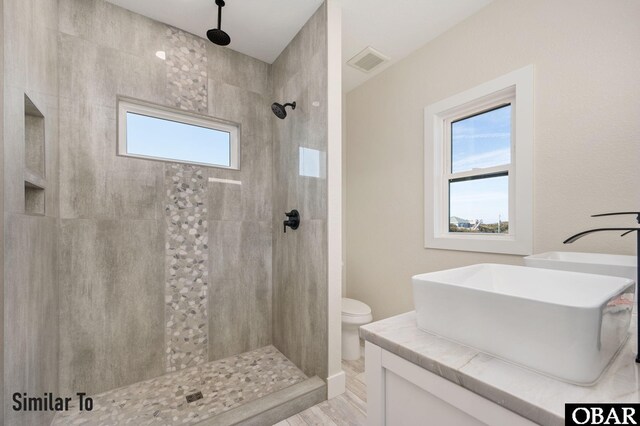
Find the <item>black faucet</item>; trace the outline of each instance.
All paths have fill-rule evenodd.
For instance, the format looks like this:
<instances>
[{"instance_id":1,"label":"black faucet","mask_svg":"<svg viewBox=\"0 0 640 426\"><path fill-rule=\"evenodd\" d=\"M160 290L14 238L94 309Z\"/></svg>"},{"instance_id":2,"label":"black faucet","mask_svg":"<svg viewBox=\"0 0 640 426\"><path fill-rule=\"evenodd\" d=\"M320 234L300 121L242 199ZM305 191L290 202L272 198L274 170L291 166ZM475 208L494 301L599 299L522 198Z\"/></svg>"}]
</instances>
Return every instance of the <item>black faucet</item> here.
<instances>
[{"instance_id":1,"label":"black faucet","mask_svg":"<svg viewBox=\"0 0 640 426\"><path fill-rule=\"evenodd\" d=\"M637 263L636 278L636 291L635 296L637 305L637 299L639 295L640 283L640 228L626 227L617 227L613 228L598 228L585 231L572 236L563 242L565 244L569 244L574 242L584 236L592 233L606 231L622 231L621 237L633 232L636 232L637 240L637 245L636 258ZM608 213L593 215L590 217L596 217L620 215L637 215L637 223L640 224L640 212L611 212L613 213ZM635 362L640 364L640 316L636 316L638 317L637 331L638 343L638 349L636 355Z\"/></svg>"},{"instance_id":2,"label":"black faucet","mask_svg":"<svg viewBox=\"0 0 640 426\"><path fill-rule=\"evenodd\" d=\"M298 229L300 222L300 215L298 211L294 209L287 213L285 213L288 219L283 222L284 227L284 231L286 234L286 230L287 226L294 230Z\"/></svg>"}]
</instances>

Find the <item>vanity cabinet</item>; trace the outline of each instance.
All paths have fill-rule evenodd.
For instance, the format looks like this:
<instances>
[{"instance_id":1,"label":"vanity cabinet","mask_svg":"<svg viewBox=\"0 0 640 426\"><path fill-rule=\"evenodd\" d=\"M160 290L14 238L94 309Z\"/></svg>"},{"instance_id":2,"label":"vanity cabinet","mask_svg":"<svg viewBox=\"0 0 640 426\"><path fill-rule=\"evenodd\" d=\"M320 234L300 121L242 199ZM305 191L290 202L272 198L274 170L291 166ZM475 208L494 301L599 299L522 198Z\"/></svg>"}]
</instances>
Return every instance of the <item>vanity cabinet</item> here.
<instances>
[{"instance_id":1,"label":"vanity cabinet","mask_svg":"<svg viewBox=\"0 0 640 426\"><path fill-rule=\"evenodd\" d=\"M506 425L515 426L530 426L536 424L511 411L429 371L367 341L365 349L365 362L367 393L367 425L372 426L392 425L397 426L431 425L444 426Z\"/></svg>"}]
</instances>

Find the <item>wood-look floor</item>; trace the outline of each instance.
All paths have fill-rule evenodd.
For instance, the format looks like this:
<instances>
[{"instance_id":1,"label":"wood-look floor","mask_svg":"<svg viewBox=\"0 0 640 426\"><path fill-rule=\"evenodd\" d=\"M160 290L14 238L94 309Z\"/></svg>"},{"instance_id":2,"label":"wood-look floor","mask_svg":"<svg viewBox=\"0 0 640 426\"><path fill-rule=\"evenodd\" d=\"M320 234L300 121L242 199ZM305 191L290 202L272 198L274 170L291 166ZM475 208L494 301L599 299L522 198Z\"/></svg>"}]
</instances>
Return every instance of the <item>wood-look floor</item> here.
<instances>
[{"instance_id":1,"label":"wood-look floor","mask_svg":"<svg viewBox=\"0 0 640 426\"><path fill-rule=\"evenodd\" d=\"M325 425L329 426L336 425L364 425L366 417L366 389L364 375L364 357L356 361L343 361L342 366L346 376L346 392L338 397L325 401L289 418L278 423L274 426L292 426Z\"/></svg>"}]
</instances>

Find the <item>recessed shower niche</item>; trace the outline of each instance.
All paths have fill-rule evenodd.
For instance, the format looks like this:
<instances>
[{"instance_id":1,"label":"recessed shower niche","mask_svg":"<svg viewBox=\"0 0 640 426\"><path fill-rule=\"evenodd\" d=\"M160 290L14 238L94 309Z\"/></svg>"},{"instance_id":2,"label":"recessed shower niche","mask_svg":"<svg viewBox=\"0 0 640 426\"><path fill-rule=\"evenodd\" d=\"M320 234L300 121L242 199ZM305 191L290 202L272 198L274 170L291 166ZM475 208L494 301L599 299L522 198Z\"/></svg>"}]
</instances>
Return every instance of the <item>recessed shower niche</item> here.
<instances>
[{"instance_id":1,"label":"recessed shower niche","mask_svg":"<svg viewBox=\"0 0 640 426\"><path fill-rule=\"evenodd\" d=\"M45 117L26 94L24 100L24 142L25 162L24 177L25 199L25 213L45 215L45 188L46 184L45 175Z\"/></svg>"}]
</instances>

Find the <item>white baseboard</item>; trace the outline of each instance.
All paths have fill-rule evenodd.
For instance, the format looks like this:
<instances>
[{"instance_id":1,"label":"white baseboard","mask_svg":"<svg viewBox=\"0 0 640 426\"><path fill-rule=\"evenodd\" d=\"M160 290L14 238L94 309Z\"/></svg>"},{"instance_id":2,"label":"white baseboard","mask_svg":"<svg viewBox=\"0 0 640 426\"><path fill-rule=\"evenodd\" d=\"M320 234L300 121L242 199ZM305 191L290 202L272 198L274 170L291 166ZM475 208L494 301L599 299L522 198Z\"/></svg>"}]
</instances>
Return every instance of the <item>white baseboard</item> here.
<instances>
[{"instance_id":1,"label":"white baseboard","mask_svg":"<svg viewBox=\"0 0 640 426\"><path fill-rule=\"evenodd\" d=\"M346 376L343 370L327 378L327 399L331 399L344 393L346 389Z\"/></svg>"}]
</instances>

